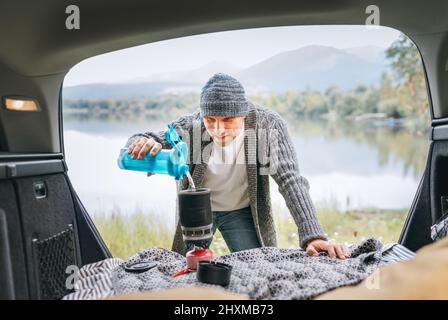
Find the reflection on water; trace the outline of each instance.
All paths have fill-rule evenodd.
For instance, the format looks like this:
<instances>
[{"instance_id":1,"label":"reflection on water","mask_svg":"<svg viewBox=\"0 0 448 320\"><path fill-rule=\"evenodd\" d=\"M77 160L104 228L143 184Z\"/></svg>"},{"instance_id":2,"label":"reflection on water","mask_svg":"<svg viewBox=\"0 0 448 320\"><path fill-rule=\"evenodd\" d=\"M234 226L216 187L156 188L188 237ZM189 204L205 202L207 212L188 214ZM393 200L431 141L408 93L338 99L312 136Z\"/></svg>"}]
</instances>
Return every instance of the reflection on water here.
<instances>
[{"instance_id":1,"label":"reflection on water","mask_svg":"<svg viewBox=\"0 0 448 320\"><path fill-rule=\"evenodd\" d=\"M343 171L348 173L367 174L377 174L383 171L401 173L403 177L411 177L415 179L419 179L424 169L429 141L427 132L420 129L414 129L403 126L391 126L386 123L345 122L337 121L332 122L314 121L298 121L289 123L290 134L296 141L297 153L303 157L303 166L307 167L309 173ZM322 156L326 157L325 161L321 162ZM318 163L309 161L310 157ZM317 153L319 157L313 157ZM309 148L313 151L308 152Z\"/></svg>"},{"instance_id":2,"label":"reflection on water","mask_svg":"<svg viewBox=\"0 0 448 320\"><path fill-rule=\"evenodd\" d=\"M426 132L391 126L360 123L330 122L302 120L304 121L288 121L290 134L298 155L300 171L310 182L310 193L315 204L336 206L341 209L365 207L390 208L406 208L410 206L424 168L429 142ZM116 162L119 151L131 134L150 128L155 130L164 128L166 124L155 122L136 122L78 121L71 120L64 123L65 149L70 177L82 200L91 214L108 211L117 205L123 212L132 212L136 207L151 211L165 219L169 223L173 223L176 197L175 181L171 177L159 175L147 177L145 173L120 170ZM287 212L286 206L274 183L271 178L273 203Z\"/></svg>"}]
</instances>

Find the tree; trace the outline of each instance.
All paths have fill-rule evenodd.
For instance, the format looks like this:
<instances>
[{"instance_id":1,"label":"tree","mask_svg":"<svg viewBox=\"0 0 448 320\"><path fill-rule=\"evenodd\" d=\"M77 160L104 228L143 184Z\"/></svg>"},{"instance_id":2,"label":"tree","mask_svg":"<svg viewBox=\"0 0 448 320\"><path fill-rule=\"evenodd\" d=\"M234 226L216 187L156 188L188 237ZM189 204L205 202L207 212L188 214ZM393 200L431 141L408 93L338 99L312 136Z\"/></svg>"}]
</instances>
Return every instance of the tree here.
<instances>
[{"instance_id":1,"label":"tree","mask_svg":"<svg viewBox=\"0 0 448 320\"><path fill-rule=\"evenodd\" d=\"M394 77L394 93L400 107L400 112L409 116L429 118L429 108L424 71L419 51L412 41L403 34L386 50L386 56L390 61L391 70Z\"/></svg>"}]
</instances>

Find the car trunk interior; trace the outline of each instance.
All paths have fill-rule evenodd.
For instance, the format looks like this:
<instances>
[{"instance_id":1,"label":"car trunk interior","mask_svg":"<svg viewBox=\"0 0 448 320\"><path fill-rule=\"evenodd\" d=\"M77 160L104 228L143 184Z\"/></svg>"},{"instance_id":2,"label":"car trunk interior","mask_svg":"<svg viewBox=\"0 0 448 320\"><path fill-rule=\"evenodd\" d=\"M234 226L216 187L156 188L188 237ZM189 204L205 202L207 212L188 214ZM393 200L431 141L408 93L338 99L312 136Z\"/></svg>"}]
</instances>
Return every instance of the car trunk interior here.
<instances>
[{"instance_id":1,"label":"car trunk interior","mask_svg":"<svg viewBox=\"0 0 448 320\"><path fill-rule=\"evenodd\" d=\"M1 4L3 12L8 12L0 22L0 33L3 43L0 47L0 97L13 95L34 98L39 104L40 112L25 112L13 111L0 107L0 299L59 299L66 294L67 265L83 266L112 256L73 187L67 174L69 169L64 158L63 130L61 98L64 76L75 65L86 58L111 51L157 41L202 33L260 27L296 25L363 25L368 1L350 0L321 2L303 1L246 1L238 6L225 6L207 1L177 2L175 12L171 1L124 1L112 0L107 2L77 1L81 11L81 30L69 30L65 29L65 2L55 1L13 1ZM407 217L399 242L414 251L431 242L430 226L442 216L441 198L448 195L448 184L444 180L448 175L448 18L448 3L444 1L420 1L411 5L406 1L379 1L375 2L381 9L381 24L401 31L411 38L419 48L425 67L432 119L429 151L425 170ZM19 12L22 19L16 19Z\"/></svg>"}]
</instances>

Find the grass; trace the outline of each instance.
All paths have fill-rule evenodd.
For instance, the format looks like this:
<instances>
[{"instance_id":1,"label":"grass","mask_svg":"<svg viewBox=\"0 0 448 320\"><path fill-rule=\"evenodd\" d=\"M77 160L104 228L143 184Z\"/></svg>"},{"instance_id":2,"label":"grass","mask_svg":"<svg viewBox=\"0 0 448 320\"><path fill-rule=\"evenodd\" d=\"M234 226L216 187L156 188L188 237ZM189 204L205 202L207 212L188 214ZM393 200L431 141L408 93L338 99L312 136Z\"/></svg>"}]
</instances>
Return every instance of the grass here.
<instances>
[{"instance_id":1,"label":"grass","mask_svg":"<svg viewBox=\"0 0 448 320\"><path fill-rule=\"evenodd\" d=\"M145 213L138 209L133 213L128 215L122 214L120 210L116 208L109 214L97 214L92 217L101 235L114 257L125 259L142 250L149 247L155 247L170 248L172 240L174 234L174 230L167 227L165 222L157 216Z\"/></svg>"},{"instance_id":2,"label":"grass","mask_svg":"<svg viewBox=\"0 0 448 320\"><path fill-rule=\"evenodd\" d=\"M174 233L174 225L171 229L158 216L138 210L131 214L123 214L116 208L109 213L95 214L93 219L104 240L115 257L126 259L137 252L149 247L160 247L170 249ZM376 209L371 208L345 211L341 211L331 207L319 207L318 212L318 218L330 240L342 243L356 243L370 236L374 236L384 242L397 242L407 213L407 209L394 210ZM286 248L299 248L299 242L296 225L288 212L281 212L279 208L274 208L274 213L277 232L278 246ZM229 252L221 233L217 229L211 247L217 255L225 254Z\"/></svg>"},{"instance_id":3,"label":"grass","mask_svg":"<svg viewBox=\"0 0 448 320\"><path fill-rule=\"evenodd\" d=\"M407 214L407 209L394 210L372 209L362 209L346 211L339 211L333 208L327 208L318 208L318 218L329 239L332 241L340 243L357 243L368 237L373 236L385 243L390 242L397 242ZM283 213L281 218L276 219L278 246L283 247L292 248L297 247L299 241L297 233L297 228L292 218L287 216Z\"/></svg>"}]
</instances>

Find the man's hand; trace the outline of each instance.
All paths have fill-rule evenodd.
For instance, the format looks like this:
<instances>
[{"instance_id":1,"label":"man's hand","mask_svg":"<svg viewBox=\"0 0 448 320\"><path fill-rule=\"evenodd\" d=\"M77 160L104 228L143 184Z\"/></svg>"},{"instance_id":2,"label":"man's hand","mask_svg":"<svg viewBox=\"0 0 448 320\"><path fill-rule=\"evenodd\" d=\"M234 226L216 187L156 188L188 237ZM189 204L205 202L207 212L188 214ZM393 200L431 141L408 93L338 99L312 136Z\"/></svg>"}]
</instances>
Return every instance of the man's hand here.
<instances>
[{"instance_id":1,"label":"man's hand","mask_svg":"<svg viewBox=\"0 0 448 320\"><path fill-rule=\"evenodd\" d=\"M132 158L133 160L137 158L141 160L149 150L151 150L150 155L153 156L157 154L162 148L162 145L154 140L155 139L151 138L142 137L130 145L128 149L128 154L132 154Z\"/></svg>"},{"instance_id":2,"label":"man's hand","mask_svg":"<svg viewBox=\"0 0 448 320\"><path fill-rule=\"evenodd\" d=\"M309 256L314 256L321 252L328 252L329 256L333 258L337 257L341 259L347 259L350 255L348 249L345 245L339 244L333 244L328 241L320 239L311 240L307 245L306 251Z\"/></svg>"}]
</instances>

